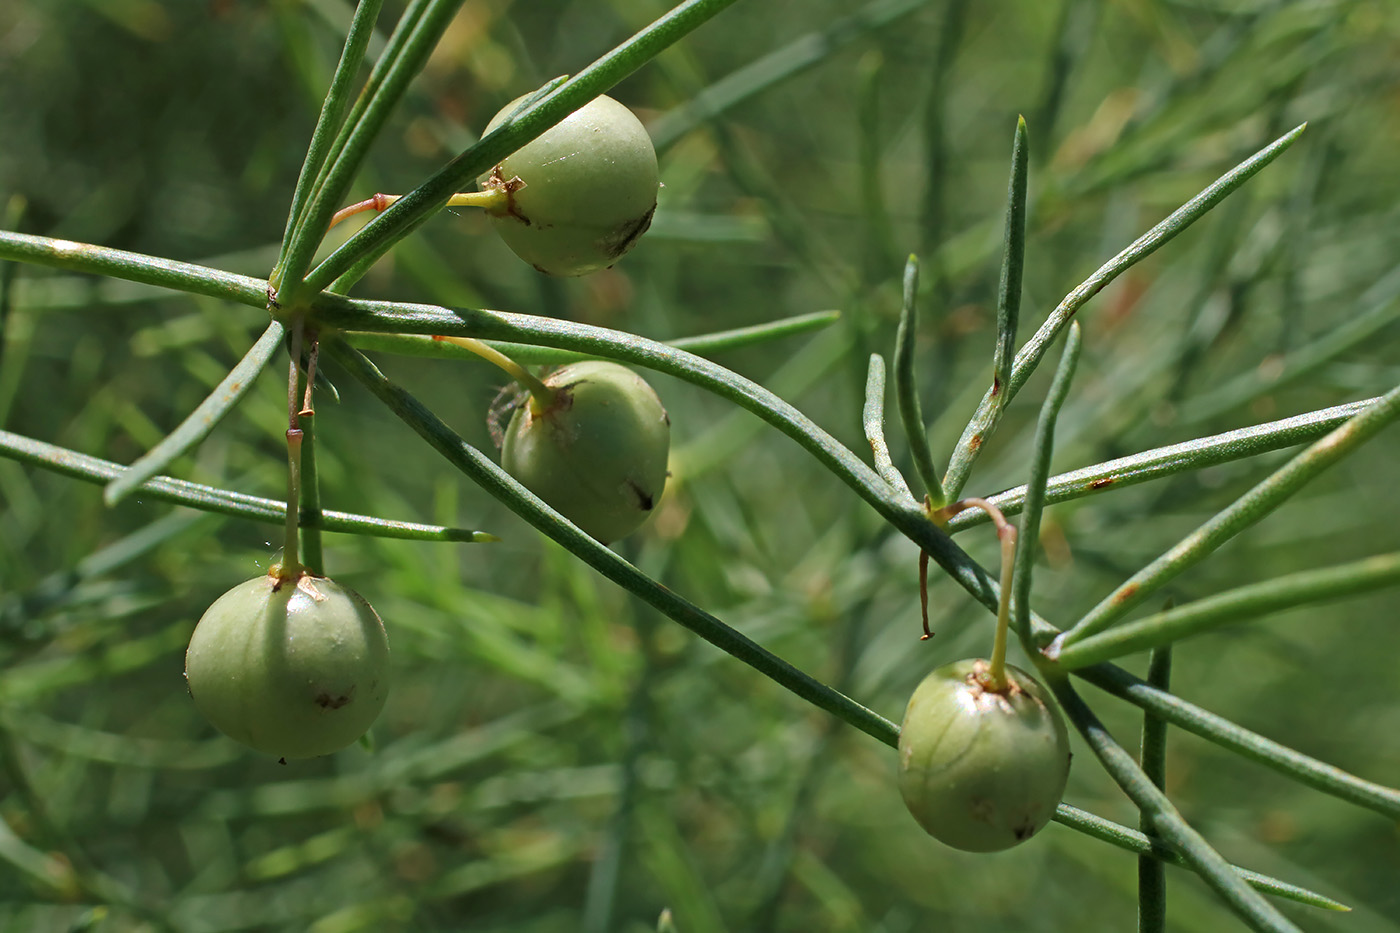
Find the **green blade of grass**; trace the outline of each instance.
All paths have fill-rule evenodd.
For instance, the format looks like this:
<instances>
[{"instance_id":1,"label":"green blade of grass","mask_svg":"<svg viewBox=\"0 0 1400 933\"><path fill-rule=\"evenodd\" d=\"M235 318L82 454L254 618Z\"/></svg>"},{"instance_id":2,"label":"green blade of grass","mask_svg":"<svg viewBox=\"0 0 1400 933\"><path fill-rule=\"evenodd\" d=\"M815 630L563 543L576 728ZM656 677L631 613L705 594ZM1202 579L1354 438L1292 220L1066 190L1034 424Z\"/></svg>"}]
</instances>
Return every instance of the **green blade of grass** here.
<instances>
[{"instance_id":1,"label":"green blade of grass","mask_svg":"<svg viewBox=\"0 0 1400 933\"><path fill-rule=\"evenodd\" d=\"M1192 399L1181 407L1180 417L1184 423L1204 421L1226 413L1259 397L1315 372L1344 353L1370 341L1380 332L1391 326L1400 315L1400 269L1396 269L1372 286L1358 301L1359 311L1323 333L1309 343L1291 350L1282 357L1281 365L1254 368L1228 381L1206 394Z\"/></svg>"},{"instance_id":2,"label":"green blade of grass","mask_svg":"<svg viewBox=\"0 0 1400 933\"><path fill-rule=\"evenodd\" d=\"M1110 626L1171 580L1200 561L1237 534L1272 512L1312 479L1380 432L1400 415L1400 387L1398 387L1299 454L1110 593L1045 651L1052 660L1065 648Z\"/></svg>"},{"instance_id":3,"label":"green blade of grass","mask_svg":"<svg viewBox=\"0 0 1400 933\"><path fill-rule=\"evenodd\" d=\"M238 404L281 344L285 329L280 322L272 321L256 343L185 420L146 453L117 475L104 489L103 498L109 507L118 503L138 487L203 440L223 418Z\"/></svg>"}]
</instances>

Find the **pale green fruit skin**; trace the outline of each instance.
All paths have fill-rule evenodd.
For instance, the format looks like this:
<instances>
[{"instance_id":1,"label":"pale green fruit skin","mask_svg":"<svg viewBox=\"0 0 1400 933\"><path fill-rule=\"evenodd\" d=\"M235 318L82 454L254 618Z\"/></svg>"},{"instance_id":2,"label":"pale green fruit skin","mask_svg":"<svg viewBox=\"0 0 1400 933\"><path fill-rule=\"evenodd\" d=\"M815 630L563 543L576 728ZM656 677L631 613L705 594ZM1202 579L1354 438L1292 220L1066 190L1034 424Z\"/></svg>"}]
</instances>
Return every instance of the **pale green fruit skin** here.
<instances>
[{"instance_id":1,"label":"pale green fruit skin","mask_svg":"<svg viewBox=\"0 0 1400 933\"><path fill-rule=\"evenodd\" d=\"M256 750L278 758L307 758L329 754L353 743L368 730L384 706L389 689L389 649L383 625L373 608L355 592L323 577L306 576L280 583L274 574L241 583L221 596L204 614L193 633L186 656L186 680L195 705L210 722L226 735Z\"/></svg>"},{"instance_id":2,"label":"pale green fruit skin","mask_svg":"<svg viewBox=\"0 0 1400 933\"><path fill-rule=\"evenodd\" d=\"M929 834L955 848L978 852L1000 851L1024 841L1048 823L1062 797L1071 765L1067 728L1045 689L1027 673L1008 665L1007 676L1020 688L1001 693L985 692L977 682L974 672L987 670L987 661L970 659L943 666L932 673L917 687L907 706L899 741L899 787L909 811Z\"/></svg>"},{"instance_id":3,"label":"pale green fruit skin","mask_svg":"<svg viewBox=\"0 0 1400 933\"><path fill-rule=\"evenodd\" d=\"M610 362L590 361L569 365L551 374L544 383L559 392L555 405L536 416L525 403L515 413L507 429L500 458L504 469L534 493L597 540L607 543L628 535L645 521L665 488L670 435L669 419L656 393L640 376L625 367Z\"/></svg>"},{"instance_id":4,"label":"pale green fruit skin","mask_svg":"<svg viewBox=\"0 0 1400 933\"><path fill-rule=\"evenodd\" d=\"M579 276L611 266L632 247L649 226L656 204L660 180L655 152L645 128L631 111L610 97L598 97L501 162L479 181L483 188L504 187L511 193L506 208L490 211L496 231L515 254L544 273L562 276ZM524 97L507 104L487 125L487 133L504 121ZM517 177L524 184L513 191L510 182Z\"/></svg>"}]
</instances>

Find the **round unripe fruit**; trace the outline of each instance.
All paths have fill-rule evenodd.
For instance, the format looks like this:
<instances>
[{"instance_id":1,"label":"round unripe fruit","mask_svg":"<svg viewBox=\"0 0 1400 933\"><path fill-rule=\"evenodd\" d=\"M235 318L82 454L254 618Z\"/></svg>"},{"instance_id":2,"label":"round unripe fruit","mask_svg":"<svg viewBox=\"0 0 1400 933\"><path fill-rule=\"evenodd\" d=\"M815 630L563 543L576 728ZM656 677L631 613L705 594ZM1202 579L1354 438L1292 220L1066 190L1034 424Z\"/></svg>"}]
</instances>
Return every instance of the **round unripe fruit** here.
<instances>
[{"instance_id":1,"label":"round unripe fruit","mask_svg":"<svg viewBox=\"0 0 1400 933\"><path fill-rule=\"evenodd\" d=\"M193 633L186 656L186 680L196 707L220 731L255 750L280 758L305 758L329 754L358 740L376 719L387 698L389 682L389 650L382 622L372 607L356 593L326 578L307 575L280 581L275 572L238 585L221 596L204 614Z\"/></svg>"},{"instance_id":2,"label":"round unripe fruit","mask_svg":"<svg viewBox=\"0 0 1400 933\"><path fill-rule=\"evenodd\" d=\"M908 810L929 834L955 848L980 852L1000 851L1024 841L1048 823L1064 793L1070 765L1068 735L1061 716L1043 687L1025 672L1008 665L1006 689L994 692L983 685L990 664L984 660L963 660L936 669L916 689L907 706L899 741L899 786Z\"/></svg>"},{"instance_id":3,"label":"round unripe fruit","mask_svg":"<svg viewBox=\"0 0 1400 933\"><path fill-rule=\"evenodd\" d=\"M550 407L535 414L528 403L516 410L506 431L501 456L502 467L526 487L590 535L605 543L622 538L644 523L666 486L670 421L656 393L640 376L625 367L610 362L590 361L565 366L543 380L556 394Z\"/></svg>"},{"instance_id":4,"label":"round unripe fruit","mask_svg":"<svg viewBox=\"0 0 1400 933\"><path fill-rule=\"evenodd\" d=\"M659 178L657 159L647 131L632 112L610 97L599 96L505 159L479 180L483 190L500 189L508 195L503 207L488 209L498 233L514 253L543 273L573 277L606 268L628 251L649 226L656 206ZM523 97L509 103L488 123L485 133L492 131L514 111Z\"/></svg>"}]
</instances>

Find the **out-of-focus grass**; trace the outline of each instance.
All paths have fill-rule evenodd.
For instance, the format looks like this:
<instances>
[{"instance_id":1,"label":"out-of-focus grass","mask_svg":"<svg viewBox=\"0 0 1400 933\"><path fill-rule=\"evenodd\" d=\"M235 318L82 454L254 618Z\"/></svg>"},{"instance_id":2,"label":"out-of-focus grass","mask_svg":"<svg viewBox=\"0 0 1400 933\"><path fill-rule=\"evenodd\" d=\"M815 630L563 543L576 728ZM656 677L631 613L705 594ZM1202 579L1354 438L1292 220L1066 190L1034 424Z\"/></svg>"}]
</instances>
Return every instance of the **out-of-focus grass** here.
<instances>
[{"instance_id":1,"label":"out-of-focus grass","mask_svg":"<svg viewBox=\"0 0 1400 933\"><path fill-rule=\"evenodd\" d=\"M0 920L18 929L67 929L94 903L112 906L95 930L649 930L667 905L681 930L1121 929L1132 921L1134 860L1056 826L1010 854L982 859L938 847L902 812L887 748L832 723L606 584L452 475L361 391L342 383L343 401L319 409L320 470L326 507L491 530L506 540L488 547L328 537L329 571L373 600L389 626L398 678L374 750L281 767L216 738L188 703L180 675L184 641L209 601L275 559L276 533L216 517L189 521L138 497L106 511L98 489L0 460L0 813L15 842L1 846ZM1057 469L1374 394L1394 384L1397 299L1384 288L1400 250L1394 144L1400 129L1400 13L1390 1L965 4L934 1L669 141L656 228L617 269L581 280L544 280L507 253L477 216L442 216L402 244L358 293L556 314L667 339L839 306L845 318L826 334L723 354L723 363L776 389L857 450L866 357L892 348L901 261L872 262L872 238L924 254L921 357L935 456L944 456L988 384L1005 173L1017 113L1030 120L1031 200L1023 320L1037 323L1069 287L1242 155L1304 119L1304 141L1198 226L1122 278L1082 312L1087 344L1077 384L1060 419ZM266 274L348 8L342 3L11 3L0 6L0 206L22 196L21 229ZM947 583L932 590L937 638L919 644L914 551L788 441L682 383L656 378L676 428L675 482L650 526L621 547L639 566L780 654L892 718L927 668L989 649L989 617ZM180 422L266 324L248 309L25 268L12 284L0 354L0 427L128 463ZM1178 646L1173 689L1276 739L1385 783L1400 771L1393 600L1384 594L1287 615ZM511 96L585 64L663 9L654 2L521 4L469 0L382 141L355 196L407 189L462 144ZM1196 740L1171 735L1167 790L1229 857L1356 905L1346 918L1296 913L1309 929L1393 930L1400 837L1392 824L1304 790ZM1065 621L1263 475L1266 464L1245 461L1048 510L1035 608ZM1172 589L1177 602L1275 574L1396 548L1395 438L1384 436ZM826 0L798 5L739 4L619 87L615 95L655 123L707 85L854 9ZM269 376L177 472L275 498L283 491L282 388ZM499 379L481 366L384 357L381 364L477 444ZM986 494L1022 482L1043 375L1012 406L967 489ZM1172 929L1225 929L1231 921L1200 883L1169 873ZM1068 800L1129 824L1136 814L1082 754ZM1289 382L1272 381L1373 306L1376 329ZM149 526L153 536L94 573L65 576L93 553ZM1089 693L1125 741L1140 717ZM873 151L884 212L861 202ZM980 560L995 561L985 529L961 540Z\"/></svg>"}]
</instances>

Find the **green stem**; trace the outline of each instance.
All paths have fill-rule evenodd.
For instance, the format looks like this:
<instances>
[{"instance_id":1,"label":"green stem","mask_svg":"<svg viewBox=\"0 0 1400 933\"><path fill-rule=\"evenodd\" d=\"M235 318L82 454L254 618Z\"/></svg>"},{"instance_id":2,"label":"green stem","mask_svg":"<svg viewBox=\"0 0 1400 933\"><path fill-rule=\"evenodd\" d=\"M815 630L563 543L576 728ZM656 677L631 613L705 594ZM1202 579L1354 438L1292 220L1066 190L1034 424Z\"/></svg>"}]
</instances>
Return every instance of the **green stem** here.
<instances>
[{"instance_id":1,"label":"green stem","mask_svg":"<svg viewBox=\"0 0 1400 933\"><path fill-rule=\"evenodd\" d=\"M1075 643L1060 653L1057 664L1065 670L1081 668L1143 650L1167 646L1182 639L1226 625L1235 624L1273 612L1314 603L1324 603L1400 584L1400 552L1392 552L1345 564L1286 575L1231 590L1123 624Z\"/></svg>"},{"instance_id":2,"label":"green stem","mask_svg":"<svg viewBox=\"0 0 1400 933\"><path fill-rule=\"evenodd\" d=\"M925 488L932 508L939 509L946 502L937 469L934 465L918 393L915 362L915 343L917 327L917 292L919 276L919 262L912 254L908 259L904 271L902 309L896 336L894 363L894 382L897 405L902 425L919 477Z\"/></svg>"},{"instance_id":3,"label":"green stem","mask_svg":"<svg viewBox=\"0 0 1400 933\"><path fill-rule=\"evenodd\" d=\"M1163 933L1166 927L1166 883L1163 863L1144 854L1138 859L1138 933ZM1158 789L1165 789L1167 723L1159 717L1145 710L1143 719L1141 749L1141 766L1144 774ZM1148 682L1157 689L1169 690L1172 657L1170 645L1153 653L1149 663ZM1145 834L1152 830L1151 821L1144 812L1140 817L1139 827Z\"/></svg>"},{"instance_id":4,"label":"green stem","mask_svg":"<svg viewBox=\"0 0 1400 933\"><path fill-rule=\"evenodd\" d=\"M1035 554L1039 546L1040 527L1045 501L1046 484L1054 447L1055 426L1074 376L1082 343L1080 326L1077 321L1072 324L1053 382L1041 409L1034 440L1034 452L1027 485L1015 563L1013 603L1016 611L1015 626L1022 645L1034 658L1030 613L1030 601Z\"/></svg>"},{"instance_id":5,"label":"green stem","mask_svg":"<svg viewBox=\"0 0 1400 933\"><path fill-rule=\"evenodd\" d=\"M1075 807L1061 803L1052 819L1057 823L1126 851L1149 857L1162 863L1182 867L1189 867L1183 858L1158 838L1131 829ZM1313 891L1236 866L1231 866L1252 887L1262 892L1322 909L1345 912L1351 907Z\"/></svg>"},{"instance_id":6,"label":"green stem","mask_svg":"<svg viewBox=\"0 0 1400 933\"><path fill-rule=\"evenodd\" d=\"M549 409L556 399L557 393L514 361L496 349L477 339L460 337L435 337L439 341L461 347L496 366L508 374L530 393L531 398L530 407L532 414L537 415Z\"/></svg>"},{"instance_id":7,"label":"green stem","mask_svg":"<svg viewBox=\"0 0 1400 933\"><path fill-rule=\"evenodd\" d=\"M268 302L267 283L259 279L225 272L198 265L93 245L46 237L0 231L0 258L22 261L89 274L104 275L229 301L266 309Z\"/></svg>"},{"instance_id":8,"label":"green stem","mask_svg":"<svg viewBox=\"0 0 1400 933\"><path fill-rule=\"evenodd\" d=\"M1045 503L1052 504L1100 494L1104 492L1219 464L1248 458L1319 438L1378 401L1376 397L1165 447L1157 448L1054 476L1047 481ZM1020 513L1026 505L1027 486L1019 486L987 498L1008 515ZM952 518L945 527L953 534L989 521L985 513L971 509Z\"/></svg>"},{"instance_id":9,"label":"green stem","mask_svg":"<svg viewBox=\"0 0 1400 933\"><path fill-rule=\"evenodd\" d=\"M1273 142L1230 170L1119 253L1068 294L1017 354L1003 397L988 391L954 450L970 450L984 410L1007 405L1029 378L1056 337L1079 309L1124 271L1154 252L1203 216L1291 146L1307 127L1303 124ZM950 468L944 484L951 489L962 489L972 460L960 460L958 472Z\"/></svg>"},{"instance_id":10,"label":"green stem","mask_svg":"<svg viewBox=\"0 0 1400 933\"><path fill-rule=\"evenodd\" d=\"M894 724L771 653L726 624L645 575L616 553L575 527L479 451L466 442L411 395L384 377L369 360L339 340L325 340L324 347L338 362L455 467L537 529L546 534L604 576L623 587L718 648L759 671L800 698L883 741L889 742L898 730Z\"/></svg>"},{"instance_id":11,"label":"green stem","mask_svg":"<svg viewBox=\"0 0 1400 933\"><path fill-rule=\"evenodd\" d=\"M1048 681L1066 715L1077 728L1105 769L1140 810L1155 832L1180 853L1189 865L1251 929L1268 933L1302 933L1243 880L1231 865L1195 830L1189 825L1162 791L1146 776L1130 754L1119 745L1064 678L1051 676Z\"/></svg>"},{"instance_id":12,"label":"green stem","mask_svg":"<svg viewBox=\"0 0 1400 933\"><path fill-rule=\"evenodd\" d=\"M913 501L914 497L902 475L892 461L884 434L884 415L885 369L883 358L876 354L872 354L869 362L863 412L863 427L866 438L872 449L873 463L876 470L894 490Z\"/></svg>"},{"instance_id":13,"label":"green stem","mask_svg":"<svg viewBox=\"0 0 1400 933\"><path fill-rule=\"evenodd\" d=\"M270 278L274 288L281 283L281 273L293 232L310 195L352 98L351 88L362 64L383 0L362 0L357 5L347 33L344 46L322 105L298 179L289 211L279 255Z\"/></svg>"},{"instance_id":14,"label":"green stem","mask_svg":"<svg viewBox=\"0 0 1400 933\"><path fill-rule=\"evenodd\" d=\"M304 409L300 414L299 420L302 433L300 472L300 505L301 551L303 560L308 571L315 576L325 576L321 529L321 512L315 438L315 412Z\"/></svg>"},{"instance_id":15,"label":"green stem","mask_svg":"<svg viewBox=\"0 0 1400 933\"><path fill-rule=\"evenodd\" d=\"M312 320L321 334L331 329L468 336L558 347L653 369L696 384L744 408L788 435L875 509L888 522L934 558L950 577L993 611L998 603L998 588L988 574L931 521L921 505L899 496L872 468L791 405L751 381L702 358L636 335L556 319L508 313L351 299L324 293L313 304ZM1058 631L1032 616L1032 623L1051 637Z\"/></svg>"},{"instance_id":16,"label":"green stem","mask_svg":"<svg viewBox=\"0 0 1400 933\"><path fill-rule=\"evenodd\" d=\"M292 322L292 332L288 382L288 428L286 432L288 465L286 515L283 556L277 576L280 581L296 580L302 576L298 535L301 497L301 445L303 436L298 417L301 400L301 370L300 363L304 332L304 319L299 316Z\"/></svg>"},{"instance_id":17,"label":"green stem","mask_svg":"<svg viewBox=\"0 0 1400 933\"><path fill-rule=\"evenodd\" d=\"M286 501L255 496L158 475L138 487L143 497L196 509L201 511L271 524L285 524ZM9 432L0 430L0 455L85 482L104 485L124 469L122 465ZM407 540L431 540L471 543L497 542L500 538L485 532L384 519L326 509L314 524L319 530ZM304 513L301 523L304 529L314 521Z\"/></svg>"},{"instance_id":18,"label":"green stem","mask_svg":"<svg viewBox=\"0 0 1400 933\"><path fill-rule=\"evenodd\" d=\"M999 422L1009 397L1003 390L1010 382L1019 319L1025 246L1026 206L1028 183L1028 144L1025 118L1019 116L1013 142L1013 155L1008 191L1004 235L1003 260L998 292L997 341L994 352L992 385L987 395L993 403L979 407L963 433L966 444L961 443L954 449L944 480L945 493L951 498L959 496L975 460Z\"/></svg>"},{"instance_id":19,"label":"green stem","mask_svg":"<svg viewBox=\"0 0 1400 933\"><path fill-rule=\"evenodd\" d=\"M1166 691L1160 690L1112 664L1105 663L1073 671L1075 675L1107 692L1153 713L1176 727L1201 737L1250 760L1270 768L1296 781L1353 804L1379 813L1392 820L1400 820L1400 790L1370 782L1255 733Z\"/></svg>"},{"instance_id":20,"label":"green stem","mask_svg":"<svg viewBox=\"0 0 1400 933\"><path fill-rule=\"evenodd\" d=\"M1198 563L1231 538L1272 512L1312 479L1377 434L1400 415L1400 386L1293 458L1289 462L1114 590L1046 650L1046 656L1053 660L1067 647L1107 628L1185 570Z\"/></svg>"}]
</instances>

